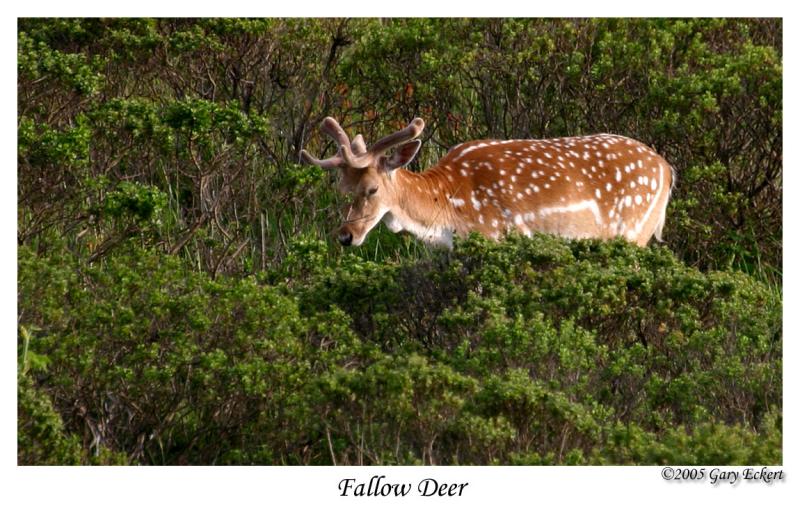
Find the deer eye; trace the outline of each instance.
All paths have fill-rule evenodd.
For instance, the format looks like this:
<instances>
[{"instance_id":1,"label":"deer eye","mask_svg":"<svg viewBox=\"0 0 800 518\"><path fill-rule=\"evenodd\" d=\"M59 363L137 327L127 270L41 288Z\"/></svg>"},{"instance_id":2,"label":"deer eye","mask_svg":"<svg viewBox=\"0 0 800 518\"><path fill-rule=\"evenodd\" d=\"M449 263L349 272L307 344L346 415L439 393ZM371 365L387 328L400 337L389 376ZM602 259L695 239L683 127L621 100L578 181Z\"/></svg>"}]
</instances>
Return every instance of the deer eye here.
<instances>
[{"instance_id":1,"label":"deer eye","mask_svg":"<svg viewBox=\"0 0 800 518\"><path fill-rule=\"evenodd\" d=\"M371 196L375 194L378 190L378 186L376 186L369 188L367 191L367 196Z\"/></svg>"}]
</instances>

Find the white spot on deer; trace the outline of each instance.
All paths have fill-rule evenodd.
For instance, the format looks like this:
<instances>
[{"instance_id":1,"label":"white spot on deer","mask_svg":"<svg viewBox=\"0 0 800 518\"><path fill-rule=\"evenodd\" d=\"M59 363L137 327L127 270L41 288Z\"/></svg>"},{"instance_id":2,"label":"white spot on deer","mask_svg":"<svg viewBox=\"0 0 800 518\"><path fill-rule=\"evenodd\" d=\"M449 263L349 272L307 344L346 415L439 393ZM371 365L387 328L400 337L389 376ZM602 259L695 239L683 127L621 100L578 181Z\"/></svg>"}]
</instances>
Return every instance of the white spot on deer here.
<instances>
[{"instance_id":1,"label":"white spot on deer","mask_svg":"<svg viewBox=\"0 0 800 518\"><path fill-rule=\"evenodd\" d=\"M455 158L456 160L469 153L477 149L479 149L487 146L490 145L484 142L482 142L471 146L467 147Z\"/></svg>"},{"instance_id":2,"label":"white spot on deer","mask_svg":"<svg viewBox=\"0 0 800 518\"><path fill-rule=\"evenodd\" d=\"M655 178L653 178L650 184L652 190L656 190L658 186L658 183Z\"/></svg>"},{"instance_id":3,"label":"white spot on deer","mask_svg":"<svg viewBox=\"0 0 800 518\"><path fill-rule=\"evenodd\" d=\"M636 205L641 205L642 199L641 195L637 194L635 197L635 201Z\"/></svg>"},{"instance_id":4,"label":"white spot on deer","mask_svg":"<svg viewBox=\"0 0 800 518\"><path fill-rule=\"evenodd\" d=\"M452 205L457 208L462 206L465 205L465 201L463 199L459 198L451 198L451 200L450 200Z\"/></svg>"},{"instance_id":5,"label":"white spot on deer","mask_svg":"<svg viewBox=\"0 0 800 518\"><path fill-rule=\"evenodd\" d=\"M539 215L545 217L557 213L579 212L580 211L587 210L591 211L595 219L595 221L598 225L602 225L602 217L598 206L596 200L588 200L564 206L548 207L539 209Z\"/></svg>"},{"instance_id":6,"label":"white spot on deer","mask_svg":"<svg viewBox=\"0 0 800 518\"><path fill-rule=\"evenodd\" d=\"M632 202L632 199L630 195L626 195L624 199L624 203L626 207L630 207Z\"/></svg>"},{"instance_id":7,"label":"white spot on deer","mask_svg":"<svg viewBox=\"0 0 800 518\"><path fill-rule=\"evenodd\" d=\"M471 198L472 205L474 209L474 210L478 211L481 207L481 205L480 201L475 198L474 195Z\"/></svg>"},{"instance_id":8,"label":"white spot on deer","mask_svg":"<svg viewBox=\"0 0 800 518\"><path fill-rule=\"evenodd\" d=\"M514 218L514 222L516 225L520 225L523 223L523 219L521 215L520 214L516 214Z\"/></svg>"},{"instance_id":9,"label":"white spot on deer","mask_svg":"<svg viewBox=\"0 0 800 518\"><path fill-rule=\"evenodd\" d=\"M596 189L595 192L596 197L599 199L601 198L601 193L600 189Z\"/></svg>"},{"instance_id":10,"label":"white spot on deer","mask_svg":"<svg viewBox=\"0 0 800 518\"><path fill-rule=\"evenodd\" d=\"M612 188L612 184L611 183L607 183L606 186L606 191L609 191L610 192Z\"/></svg>"}]
</instances>

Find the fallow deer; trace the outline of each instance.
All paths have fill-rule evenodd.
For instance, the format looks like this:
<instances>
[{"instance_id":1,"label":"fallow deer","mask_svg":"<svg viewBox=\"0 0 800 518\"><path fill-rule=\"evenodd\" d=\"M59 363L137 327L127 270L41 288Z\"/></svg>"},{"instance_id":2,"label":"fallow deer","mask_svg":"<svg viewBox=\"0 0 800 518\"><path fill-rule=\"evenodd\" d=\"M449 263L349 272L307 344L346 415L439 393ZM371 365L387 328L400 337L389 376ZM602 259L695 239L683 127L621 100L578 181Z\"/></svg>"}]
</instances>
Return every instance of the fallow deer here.
<instances>
[{"instance_id":1,"label":"fallow deer","mask_svg":"<svg viewBox=\"0 0 800 518\"><path fill-rule=\"evenodd\" d=\"M362 244L369 231L382 220L392 232L407 231L425 242L451 247L453 235L463 236L475 231L495 240L511 230L530 236L535 231L567 237L611 239L619 236L644 247L653 235L660 240L673 181L672 167L650 147L630 138L608 134L538 140L477 140L455 145L437 165L416 174L404 168L421 148L421 141L416 139L425 126L423 120L417 117L404 129L381 139L368 148L360 134L351 140L334 118L326 117L320 128L338 144L338 153L321 161L304 150L300 153L304 160L325 169L341 169L340 190L354 196L338 234L338 241L344 246ZM384 155L392 147L393 154Z\"/></svg>"}]
</instances>

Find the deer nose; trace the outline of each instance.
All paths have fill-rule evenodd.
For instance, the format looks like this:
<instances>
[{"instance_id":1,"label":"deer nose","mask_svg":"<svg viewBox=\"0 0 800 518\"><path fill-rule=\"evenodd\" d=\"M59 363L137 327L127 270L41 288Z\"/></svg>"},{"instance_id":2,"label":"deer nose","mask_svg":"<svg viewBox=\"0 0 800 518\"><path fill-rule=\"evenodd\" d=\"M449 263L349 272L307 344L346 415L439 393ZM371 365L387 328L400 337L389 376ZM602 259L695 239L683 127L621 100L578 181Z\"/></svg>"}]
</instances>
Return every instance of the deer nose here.
<instances>
[{"instance_id":1,"label":"deer nose","mask_svg":"<svg viewBox=\"0 0 800 518\"><path fill-rule=\"evenodd\" d=\"M352 242L353 238L352 233L348 231L343 231L339 233L338 238L339 241L342 246L350 246Z\"/></svg>"}]
</instances>

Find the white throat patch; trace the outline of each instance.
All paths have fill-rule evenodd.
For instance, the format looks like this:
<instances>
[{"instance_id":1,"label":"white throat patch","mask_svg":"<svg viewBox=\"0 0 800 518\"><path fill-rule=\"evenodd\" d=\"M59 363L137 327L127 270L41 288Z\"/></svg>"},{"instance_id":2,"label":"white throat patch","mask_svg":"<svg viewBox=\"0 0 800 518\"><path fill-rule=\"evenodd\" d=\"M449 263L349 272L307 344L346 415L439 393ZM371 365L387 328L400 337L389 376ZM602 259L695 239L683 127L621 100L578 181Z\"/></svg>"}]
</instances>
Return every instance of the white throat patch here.
<instances>
[{"instance_id":1,"label":"white throat patch","mask_svg":"<svg viewBox=\"0 0 800 518\"><path fill-rule=\"evenodd\" d=\"M392 232L396 233L402 231L407 231L425 243L452 248L453 234L453 230L440 226L425 226L418 223L409 218L402 218L390 211L383 216L383 221Z\"/></svg>"}]
</instances>

